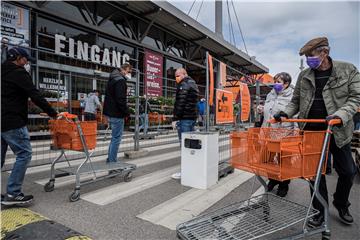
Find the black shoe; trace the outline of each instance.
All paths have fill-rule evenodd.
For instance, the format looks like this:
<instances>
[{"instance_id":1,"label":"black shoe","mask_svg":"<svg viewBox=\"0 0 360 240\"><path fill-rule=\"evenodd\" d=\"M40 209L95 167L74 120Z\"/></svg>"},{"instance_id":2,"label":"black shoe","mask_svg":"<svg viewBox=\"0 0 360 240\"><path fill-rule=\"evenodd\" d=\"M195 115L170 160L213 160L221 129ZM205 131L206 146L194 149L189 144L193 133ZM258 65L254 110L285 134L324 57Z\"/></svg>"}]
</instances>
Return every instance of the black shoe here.
<instances>
[{"instance_id":1,"label":"black shoe","mask_svg":"<svg viewBox=\"0 0 360 240\"><path fill-rule=\"evenodd\" d=\"M279 186L276 194L277 196L284 197L287 195L288 191L289 187L288 189L288 186L284 187L281 187Z\"/></svg>"},{"instance_id":2,"label":"black shoe","mask_svg":"<svg viewBox=\"0 0 360 240\"><path fill-rule=\"evenodd\" d=\"M33 196L31 195L25 195L22 193L18 194L20 195L14 196L8 194L4 197L4 201L2 201L2 204L5 205L9 206L14 205L21 205L31 203L33 200Z\"/></svg>"},{"instance_id":3,"label":"black shoe","mask_svg":"<svg viewBox=\"0 0 360 240\"><path fill-rule=\"evenodd\" d=\"M332 171L332 169L331 168L327 168L326 171L326 175L331 175Z\"/></svg>"},{"instance_id":4,"label":"black shoe","mask_svg":"<svg viewBox=\"0 0 360 240\"><path fill-rule=\"evenodd\" d=\"M307 225L311 228L317 228L321 226L324 222L324 218L323 214L318 214L308 220L307 223Z\"/></svg>"},{"instance_id":5,"label":"black shoe","mask_svg":"<svg viewBox=\"0 0 360 240\"><path fill-rule=\"evenodd\" d=\"M270 179L267 185L268 191L269 192L271 192L278 183L278 182L275 181Z\"/></svg>"},{"instance_id":6,"label":"black shoe","mask_svg":"<svg viewBox=\"0 0 360 240\"><path fill-rule=\"evenodd\" d=\"M334 202L333 203L334 207L338 210L340 221L344 223L345 224L349 225L353 224L354 221L352 216L349 211L348 207L344 208L338 208Z\"/></svg>"},{"instance_id":7,"label":"black shoe","mask_svg":"<svg viewBox=\"0 0 360 240\"><path fill-rule=\"evenodd\" d=\"M2 193L1 195L1 201L2 203L5 197Z\"/></svg>"}]
</instances>

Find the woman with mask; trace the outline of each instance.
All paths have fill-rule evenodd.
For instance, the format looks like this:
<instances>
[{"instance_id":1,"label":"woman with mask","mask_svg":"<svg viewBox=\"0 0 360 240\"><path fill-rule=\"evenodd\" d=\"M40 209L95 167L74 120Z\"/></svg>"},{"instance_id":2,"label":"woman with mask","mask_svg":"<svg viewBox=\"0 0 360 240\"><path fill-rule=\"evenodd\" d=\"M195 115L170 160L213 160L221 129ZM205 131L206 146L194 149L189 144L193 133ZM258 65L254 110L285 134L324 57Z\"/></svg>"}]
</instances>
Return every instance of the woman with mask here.
<instances>
[{"instance_id":1,"label":"woman with mask","mask_svg":"<svg viewBox=\"0 0 360 240\"><path fill-rule=\"evenodd\" d=\"M281 111L284 111L286 107L291 100L293 93L294 88L291 84L291 77L287 72L282 72L274 75L274 85L272 90L267 96L263 110L264 121L263 122L262 127L268 127L268 119L269 121L273 115ZM285 197L287 194L289 187L290 179L282 182L276 180L270 179L268 186L268 192L272 191L276 185L279 185L276 193L278 196ZM296 127L293 123L275 123L270 125L273 128L289 128L291 129Z\"/></svg>"}]
</instances>

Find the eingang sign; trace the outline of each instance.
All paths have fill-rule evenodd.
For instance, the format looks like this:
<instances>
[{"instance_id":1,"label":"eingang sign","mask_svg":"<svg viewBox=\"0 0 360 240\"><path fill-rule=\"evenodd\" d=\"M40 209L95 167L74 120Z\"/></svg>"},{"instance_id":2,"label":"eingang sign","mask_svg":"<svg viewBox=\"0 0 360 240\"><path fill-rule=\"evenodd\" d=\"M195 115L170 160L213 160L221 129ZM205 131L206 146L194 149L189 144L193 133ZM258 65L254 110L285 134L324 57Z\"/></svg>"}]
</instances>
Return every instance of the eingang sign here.
<instances>
[{"instance_id":1,"label":"eingang sign","mask_svg":"<svg viewBox=\"0 0 360 240\"><path fill-rule=\"evenodd\" d=\"M79 59L79 60L90 61L94 63L106 65L119 68L123 64L129 62L130 57L127 53L123 53L113 50L111 53L107 47L102 49L97 45L93 45L89 46L89 44L85 42L79 40L75 42L75 40L71 38L67 39L64 35L55 34L55 54L66 56Z\"/></svg>"}]
</instances>

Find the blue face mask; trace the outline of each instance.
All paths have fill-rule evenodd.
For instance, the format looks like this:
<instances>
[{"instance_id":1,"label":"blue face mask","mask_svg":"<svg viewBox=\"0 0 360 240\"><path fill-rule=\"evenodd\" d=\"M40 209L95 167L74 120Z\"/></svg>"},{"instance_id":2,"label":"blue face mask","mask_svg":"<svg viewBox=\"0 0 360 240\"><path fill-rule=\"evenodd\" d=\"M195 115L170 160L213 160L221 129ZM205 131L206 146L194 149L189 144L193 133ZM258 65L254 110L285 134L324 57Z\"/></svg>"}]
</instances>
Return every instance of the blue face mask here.
<instances>
[{"instance_id":1,"label":"blue face mask","mask_svg":"<svg viewBox=\"0 0 360 240\"><path fill-rule=\"evenodd\" d=\"M284 87L282 83L275 83L273 87L276 92L276 93L280 93L283 89Z\"/></svg>"},{"instance_id":2,"label":"blue face mask","mask_svg":"<svg viewBox=\"0 0 360 240\"><path fill-rule=\"evenodd\" d=\"M306 61L308 65L311 69L316 69L321 65L322 61L320 58L320 57L315 56L313 57L308 57L307 56Z\"/></svg>"}]
</instances>

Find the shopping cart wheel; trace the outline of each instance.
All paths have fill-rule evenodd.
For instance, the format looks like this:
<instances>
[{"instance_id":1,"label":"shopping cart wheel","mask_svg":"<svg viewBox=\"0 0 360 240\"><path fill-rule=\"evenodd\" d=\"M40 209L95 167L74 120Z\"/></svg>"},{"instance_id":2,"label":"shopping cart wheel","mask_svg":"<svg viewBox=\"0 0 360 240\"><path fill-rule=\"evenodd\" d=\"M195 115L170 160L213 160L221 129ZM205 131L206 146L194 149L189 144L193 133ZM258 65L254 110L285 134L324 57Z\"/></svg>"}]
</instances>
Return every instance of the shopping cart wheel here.
<instances>
[{"instance_id":1,"label":"shopping cart wheel","mask_svg":"<svg viewBox=\"0 0 360 240\"><path fill-rule=\"evenodd\" d=\"M44 191L47 192L52 192L54 189L54 181L51 181L51 180L45 184L44 187Z\"/></svg>"},{"instance_id":2,"label":"shopping cart wheel","mask_svg":"<svg viewBox=\"0 0 360 240\"><path fill-rule=\"evenodd\" d=\"M80 198L80 191L78 190L76 190L70 194L69 199L71 202L75 202L79 200Z\"/></svg>"},{"instance_id":3,"label":"shopping cart wheel","mask_svg":"<svg viewBox=\"0 0 360 240\"><path fill-rule=\"evenodd\" d=\"M132 176L132 171L127 172L124 176L124 181L126 182L130 182L132 180L133 174Z\"/></svg>"}]
</instances>

